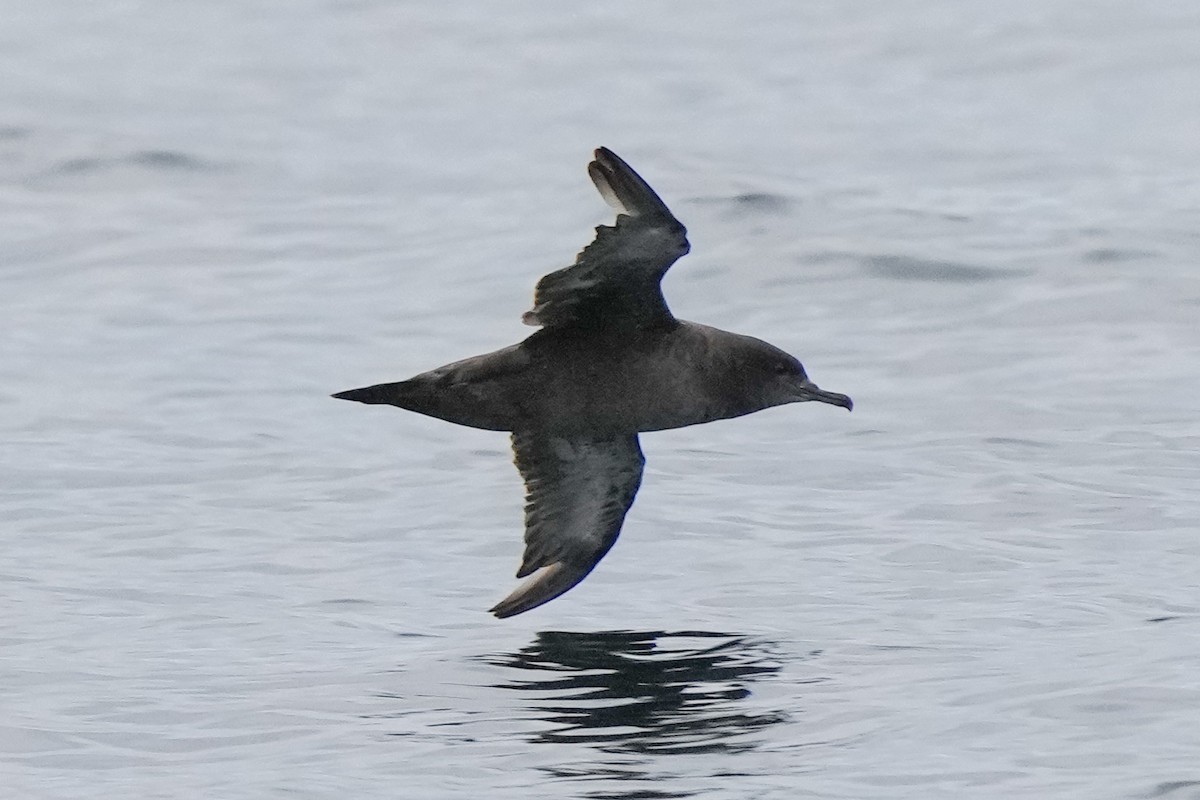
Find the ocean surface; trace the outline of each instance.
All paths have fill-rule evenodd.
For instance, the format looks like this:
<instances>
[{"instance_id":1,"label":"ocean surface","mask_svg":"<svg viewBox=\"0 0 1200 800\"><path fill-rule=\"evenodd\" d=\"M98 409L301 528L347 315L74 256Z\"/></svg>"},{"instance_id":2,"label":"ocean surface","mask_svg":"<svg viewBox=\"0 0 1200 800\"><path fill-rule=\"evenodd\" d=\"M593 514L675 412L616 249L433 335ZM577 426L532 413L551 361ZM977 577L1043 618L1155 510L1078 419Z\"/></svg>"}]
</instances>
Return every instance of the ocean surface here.
<instances>
[{"instance_id":1,"label":"ocean surface","mask_svg":"<svg viewBox=\"0 0 1200 800\"><path fill-rule=\"evenodd\" d=\"M341 0L81 3L0 1L0 768L4 798L500 798L1039 798L1200 798L1200 3L1187 0L597 3ZM641 171L689 228L693 248L664 281L676 315L764 338L800 356L816 383L855 398L854 413L812 403L643 438L647 475L617 546L582 586L538 611L500 622L484 611L513 588L520 555L522 488L504 436L328 398L335 391L395 379L520 340L537 277L568 264L609 214L584 172L597 145L608 145Z\"/></svg>"}]
</instances>

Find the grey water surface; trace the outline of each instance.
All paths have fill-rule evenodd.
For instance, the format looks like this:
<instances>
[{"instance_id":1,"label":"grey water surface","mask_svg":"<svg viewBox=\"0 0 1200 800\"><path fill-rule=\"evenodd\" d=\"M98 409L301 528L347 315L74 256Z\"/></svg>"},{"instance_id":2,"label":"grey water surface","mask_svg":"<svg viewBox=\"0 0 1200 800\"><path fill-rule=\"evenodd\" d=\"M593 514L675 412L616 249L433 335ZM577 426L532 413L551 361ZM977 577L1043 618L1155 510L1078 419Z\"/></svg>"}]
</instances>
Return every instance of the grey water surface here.
<instances>
[{"instance_id":1,"label":"grey water surface","mask_svg":"<svg viewBox=\"0 0 1200 800\"><path fill-rule=\"evenodd\" d=\"M1200 798L1200 4L1176 1L763 3L453 3L346 0L79 3L0 0L0 793L5 798ZM618 544L587 582L544 608L501 623L484 611L512 588L520 554L522 489L504 436L329 399L330 392L393 379L519 340L537 277L569 263L609 213L583 172L595 146L608 145L642 172L689 228L693 249L664 282L677 315L758 336L799 355L821 387L853 396L855 413L809 404L643 438L647 476Z\"/></svg>"}]
</instances>

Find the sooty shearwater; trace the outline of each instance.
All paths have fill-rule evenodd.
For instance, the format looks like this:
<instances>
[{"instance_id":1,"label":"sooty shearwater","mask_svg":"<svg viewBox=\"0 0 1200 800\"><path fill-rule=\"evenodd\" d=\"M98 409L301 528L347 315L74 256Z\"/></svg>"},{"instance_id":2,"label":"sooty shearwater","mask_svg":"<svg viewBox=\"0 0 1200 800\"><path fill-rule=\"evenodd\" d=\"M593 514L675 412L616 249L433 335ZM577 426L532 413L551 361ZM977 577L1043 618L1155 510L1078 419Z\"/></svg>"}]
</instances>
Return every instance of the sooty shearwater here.
<instances>
[{"instance_id":1,"label":"sooty shearwater","mask_svg":"<svg viewBox=\"0 0 1200 800\"><path fill-rule=\"evenodd\" d=\"M614 152L600 147L588 167L589 177L617 215L615 225L597 227L595 240L580 253L572 266L544 275L536 286L534 305L522 320L541 329L516 345L442 366L404 381L350 390L332 396L369 404L388 404L469 427L510 432L516 465L526 485L524 556L516 577L532 576L490 611L501 618L523 613L563 594L584 579L615 542L640 485L644 461L637 434L736 417L786 403L816 401L852 409L850 397L817 388L795 357L759 339L675 318L664 301L659 283L670 266L690 249L685 229L649 185Z\"/></svg>"}]
</instances>

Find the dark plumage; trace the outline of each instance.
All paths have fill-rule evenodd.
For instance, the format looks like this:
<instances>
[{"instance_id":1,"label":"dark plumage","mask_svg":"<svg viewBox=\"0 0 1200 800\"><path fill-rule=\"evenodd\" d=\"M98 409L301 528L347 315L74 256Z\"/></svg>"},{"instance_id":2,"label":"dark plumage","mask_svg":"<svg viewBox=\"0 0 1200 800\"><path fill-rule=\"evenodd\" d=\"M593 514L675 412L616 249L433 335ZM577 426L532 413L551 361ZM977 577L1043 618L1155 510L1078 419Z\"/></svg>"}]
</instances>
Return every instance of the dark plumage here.
<instances>
[{"instance_id":1,"label":"dark plumage","mask_svg":"<svg viewBox=\"0 0 1200 800\"><path fill-rule=\"evenodd\" d=\"M597 227L596 239L581 252L572 266L550 273L537 282L534 306L522 320L542 328L517 345L443 366L405 381L340 392L333 397L373 404L389 404L470 427L511 432L516 464L526 484L526 550L517 577L533 576L491 610L500 618L519 614L551 600L579 583L613 545L640 483L644 463L637 434L740 416L773 406L814 400L851 409L850 397L817 388L796 358L761 340L674 318L666 304L659 284L667 269L690 249L685 230L647 183L613 152L600 147L587 171L603 197L618 212L615 225Z\"/></svg>"}]
</instances>

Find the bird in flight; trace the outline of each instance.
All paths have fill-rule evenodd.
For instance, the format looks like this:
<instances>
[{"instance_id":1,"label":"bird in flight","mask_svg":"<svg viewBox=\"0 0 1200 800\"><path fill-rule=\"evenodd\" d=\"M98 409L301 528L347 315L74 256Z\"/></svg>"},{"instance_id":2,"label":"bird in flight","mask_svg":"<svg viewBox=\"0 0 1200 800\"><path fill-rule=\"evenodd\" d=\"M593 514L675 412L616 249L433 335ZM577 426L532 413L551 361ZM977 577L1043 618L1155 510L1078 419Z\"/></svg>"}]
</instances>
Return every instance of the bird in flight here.
<instances>
[{"instance_id":1,"label":"bird in flight","mask_svg":"<svg viewBox=\"0 0 1200 800\"><path fill-rule=\"evenodd\" d=\"M819 389L795 357L761 340L673 317L659 285L668 268L691 249L684 228L645 180L611 150L599 148L587 171L605 201L617 212L615 224L598 226L594 241L579 253L574 264L543 276L536 287L533 307L522 320L540 329L518 344L436 368L407 380L344 391L332 397L370 404L387 404L473 428L510 432L516 465L526 485L524 555L516 577L528 579L490 610L501 619L531 610L567 592L587 576L615 542L641 482L644 462L638 434L736 417L792 402L817 401L851 409L849 396Z\"/></svg>"}]
</instances>

